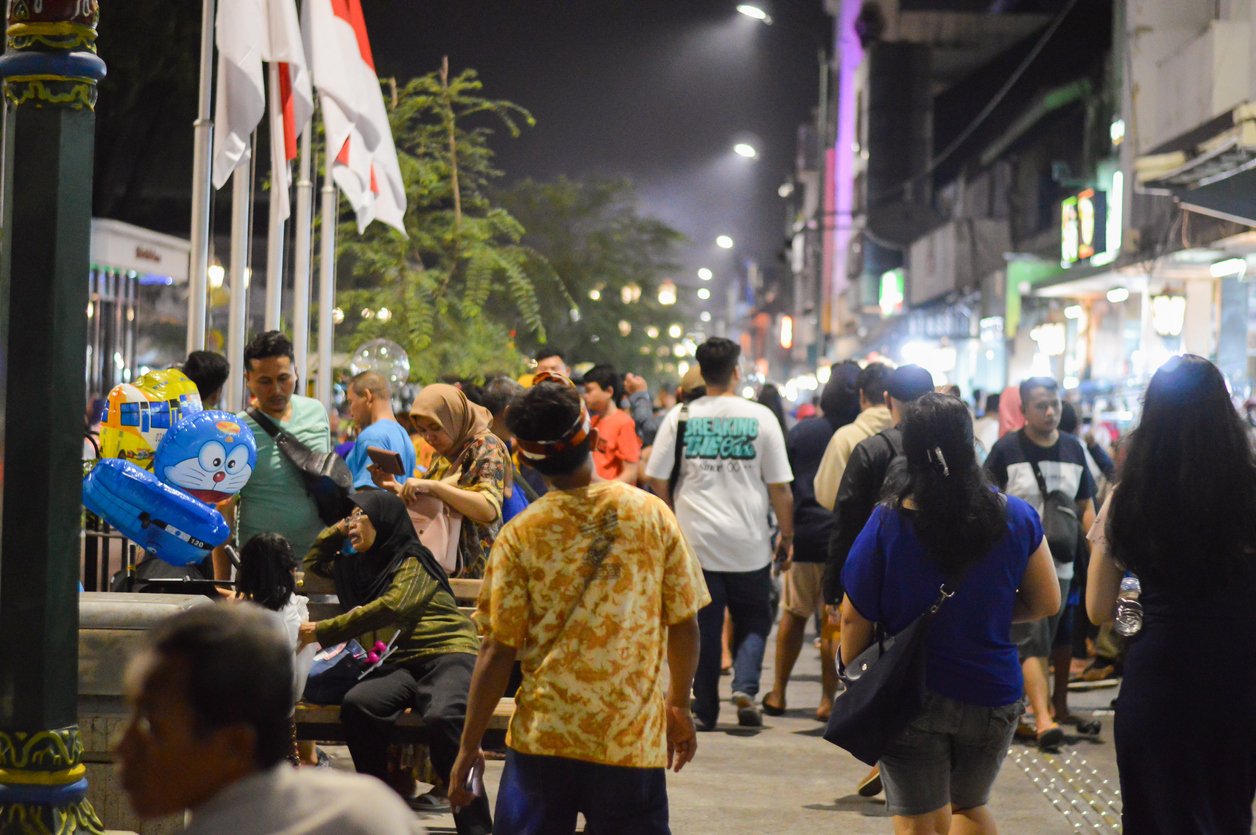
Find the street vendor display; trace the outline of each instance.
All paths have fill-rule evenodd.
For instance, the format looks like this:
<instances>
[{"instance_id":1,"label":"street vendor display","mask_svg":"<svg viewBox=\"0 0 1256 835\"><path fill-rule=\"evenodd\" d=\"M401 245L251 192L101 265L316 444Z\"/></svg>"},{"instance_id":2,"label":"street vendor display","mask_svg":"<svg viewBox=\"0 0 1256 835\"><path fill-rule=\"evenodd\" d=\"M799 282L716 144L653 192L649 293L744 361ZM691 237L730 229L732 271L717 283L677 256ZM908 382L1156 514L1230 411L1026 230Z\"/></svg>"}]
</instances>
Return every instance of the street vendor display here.
<instances>
[{"instance_id":1,"label":"street vendor display","mask_svg":"<svg viewBox=\"0 0 1256 835\"><path fill-rule=\"evenodd\" d=\"M107 457L98 462L83 482L83 504L145 550L173 565L182 566L202 561L214 547L224 544L230 536L230 528L214 504L231 498L246 484L256 464L256 442L250 429L229 412L196 410L166 430L151 460L157 475L122 457Z\"/></svg>"}]
</instances>

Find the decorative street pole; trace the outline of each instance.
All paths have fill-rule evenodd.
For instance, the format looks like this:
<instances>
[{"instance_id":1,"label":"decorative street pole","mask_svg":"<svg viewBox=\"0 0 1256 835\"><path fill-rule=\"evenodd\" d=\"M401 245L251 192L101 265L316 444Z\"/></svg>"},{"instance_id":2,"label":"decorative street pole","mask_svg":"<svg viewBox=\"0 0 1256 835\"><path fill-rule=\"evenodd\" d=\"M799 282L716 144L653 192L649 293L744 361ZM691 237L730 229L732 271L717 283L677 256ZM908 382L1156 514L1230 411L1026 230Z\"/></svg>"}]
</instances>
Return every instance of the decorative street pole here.
<instances>
[{"instance_id":1,"label":"decorative street pole","mask_svg":"<svg viewBox=\"0 0 1256 835\"><path fill-rule=\"evenodd\" d=\"M88 801L77 714L78 579L89 252L96 88L106 69L95 48L98 0L8 0L7 49L0 62L5 102L0 226L0 578L0 828L0 832L98 833L104 830Z\"/></svg>"}]
</instances>

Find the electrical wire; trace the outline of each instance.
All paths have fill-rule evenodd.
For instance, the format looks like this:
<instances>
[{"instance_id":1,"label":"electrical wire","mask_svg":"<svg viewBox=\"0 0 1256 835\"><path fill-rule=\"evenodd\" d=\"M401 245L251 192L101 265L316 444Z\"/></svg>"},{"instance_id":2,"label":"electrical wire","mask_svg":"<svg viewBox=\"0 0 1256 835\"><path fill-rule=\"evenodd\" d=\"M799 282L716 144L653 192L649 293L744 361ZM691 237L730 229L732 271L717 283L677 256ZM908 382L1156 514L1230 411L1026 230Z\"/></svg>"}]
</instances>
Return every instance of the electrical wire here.
<instances>
[{"instance_id":1,"label":"electrical wire","mask_svg":"<svg viewBox=\"0 0 1256 835\"><path fill-rule=\"evenodd\" d=\"M1014 72L1009 76L1002 86L965 129L940 152L923 171L890 188L868 198L869 204L882 200L902 191L915 182L930 176L957 151L975 132L1002 102L1036 59L1080 0L1069 0L1067 6L1054 18Z\"/></svg>"}]
</instances>

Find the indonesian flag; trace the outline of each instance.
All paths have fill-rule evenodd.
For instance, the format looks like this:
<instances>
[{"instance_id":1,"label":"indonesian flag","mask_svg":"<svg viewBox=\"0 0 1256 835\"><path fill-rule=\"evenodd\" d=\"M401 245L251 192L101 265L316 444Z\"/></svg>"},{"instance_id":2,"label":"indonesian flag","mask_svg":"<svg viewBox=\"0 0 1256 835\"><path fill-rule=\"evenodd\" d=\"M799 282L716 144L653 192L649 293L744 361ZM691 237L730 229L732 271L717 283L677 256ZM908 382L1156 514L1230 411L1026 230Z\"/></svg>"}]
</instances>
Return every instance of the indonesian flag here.
<instances>
[{"instance_id":1,"label":"indonesian flag","mask_svg":"<svg viewBox=\"0 0 1256 835\"><path fill-rule=\"evenodd\" d=\"M405 234L404 221L406 198L396 152L359 0L304 0L303 30L323 113L333 179L345 195L356 214L360 234L374 220L381 221Z\"/></svg>"},{"instance_id":2,"label":"indonesian flag","mask_svg":"<svg viewBox=\"0 0 1256 835\"><path fill-rule=\"evenodd\" d=\"M288 216L289 163L297 153L297 137L313 114L313 92L294 0L220 0L215 25L219 56L215 122L214 188L225 186L233 171L247 160L249 137L266 111L263 74L263 61L276 62L278 88L271 93L273 198L282 200L284 219Z\"/></svg>"}]
</instances>

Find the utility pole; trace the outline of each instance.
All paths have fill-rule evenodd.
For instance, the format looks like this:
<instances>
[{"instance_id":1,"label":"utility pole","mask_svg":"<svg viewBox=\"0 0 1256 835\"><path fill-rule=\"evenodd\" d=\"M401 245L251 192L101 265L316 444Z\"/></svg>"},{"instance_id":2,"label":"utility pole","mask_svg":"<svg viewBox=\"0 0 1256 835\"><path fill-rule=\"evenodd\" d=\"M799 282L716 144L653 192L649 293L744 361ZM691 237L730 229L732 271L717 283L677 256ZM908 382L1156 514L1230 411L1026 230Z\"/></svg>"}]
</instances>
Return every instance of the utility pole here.
<instances>
[{"instance_id":1,"label":"utility pole","mask_svg":"<svg viewBox=\"0 0 1256 835\"><path fill-rule=\"evenodd\" d=\"M0 832L103 832L103 828L88 800L77 714L77 651L83 415L85 395L86 337L96 86L106 67L95 51L98 0L12 0L8 5L7 49L0 62L4 107L0 276L0 471L8 477L0 480L0 693Z\"/></svg>"}]
</instances>

